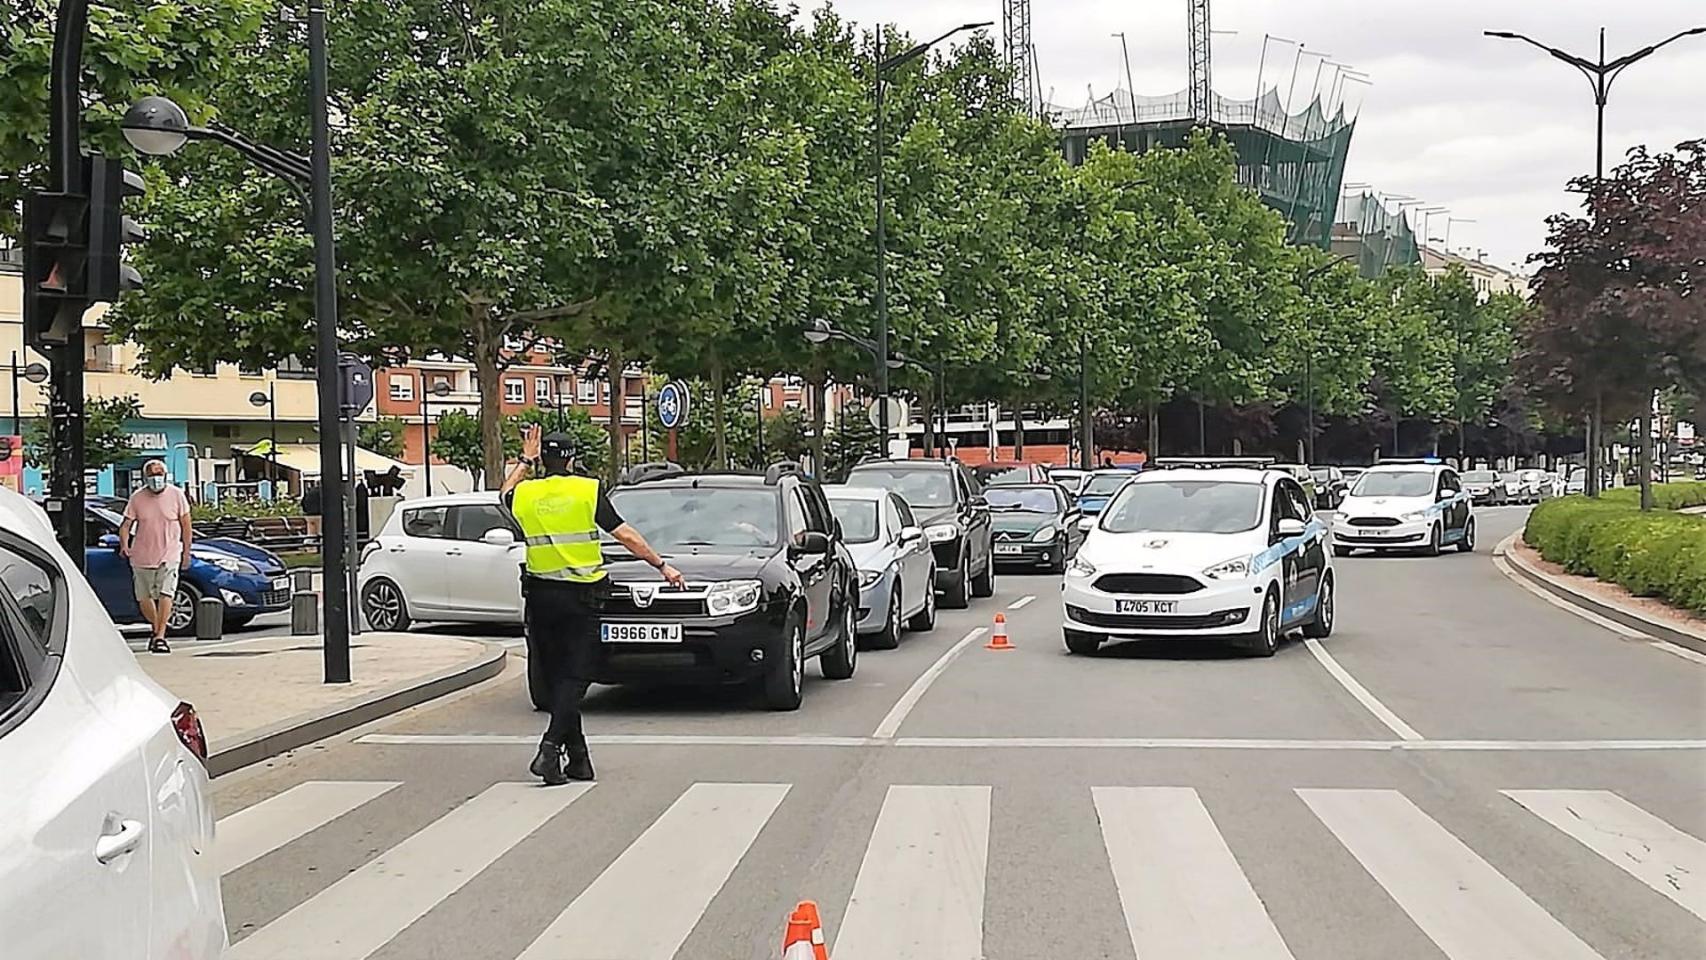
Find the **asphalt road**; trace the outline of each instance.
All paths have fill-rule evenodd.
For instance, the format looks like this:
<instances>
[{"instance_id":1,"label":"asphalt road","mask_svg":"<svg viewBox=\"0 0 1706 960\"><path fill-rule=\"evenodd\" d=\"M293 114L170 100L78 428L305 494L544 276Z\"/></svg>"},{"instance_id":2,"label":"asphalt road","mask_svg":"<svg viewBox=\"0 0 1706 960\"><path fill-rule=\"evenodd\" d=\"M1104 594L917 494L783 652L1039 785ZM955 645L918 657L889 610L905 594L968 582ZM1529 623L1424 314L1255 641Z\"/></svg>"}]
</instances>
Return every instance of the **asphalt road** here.
<instances>
[{"instance_id":1,"label":"asphalt road","mask_svg":"<svg viewBox=\"0 0 1706 960\"><path fill-rule=\"evenodd\" d=\"M1293 641L1265 661L1187 644L1119 646L1091 659L1064 654L1055 577L1002 576L997 597L942 616L932 634L909 634L898 651L864 653L852 681L809 680L800 712L767 714L738 692L597 690L589 707L598 785L542 789L524 771L543 721L528 709L518 674L216 782L232 957L587 960L759 960L777 957L785 916L799 898L819 902L834 960L1176 960L1548 960L1703 957L1706 940L1706 666L1609 632L1541 600L1497 573L1490 547L1521 522L1521 510L1485 510L1478 554L1339 560L1338 632L1320 646ZM991 653L971 634L1005 610L1016 652Z\"/></svg>"}]
</instances>

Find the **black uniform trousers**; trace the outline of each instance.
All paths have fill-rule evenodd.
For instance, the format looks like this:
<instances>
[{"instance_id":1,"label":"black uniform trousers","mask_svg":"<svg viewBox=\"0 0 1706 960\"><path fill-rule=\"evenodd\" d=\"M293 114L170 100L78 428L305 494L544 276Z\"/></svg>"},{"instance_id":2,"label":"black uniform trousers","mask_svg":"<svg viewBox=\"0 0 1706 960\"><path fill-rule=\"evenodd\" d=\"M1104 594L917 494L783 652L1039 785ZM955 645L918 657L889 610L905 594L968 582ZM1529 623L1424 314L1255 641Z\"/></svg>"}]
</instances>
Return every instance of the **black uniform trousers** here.
<instances>
[{"instance_id":1,"label":"black uniform trousers","mask_svg":"<svg viewBox=\"0 0 1706 960\"><path fill-rule=\"evenodd\" d=\"M523 576L526 628L532 640L532 654L543 657L551 693L551 718L544 739L578 752L586 750L580 709L601 655L600 619L607 587L606 582L578 583Z\"/></svg>"}]
</instances>

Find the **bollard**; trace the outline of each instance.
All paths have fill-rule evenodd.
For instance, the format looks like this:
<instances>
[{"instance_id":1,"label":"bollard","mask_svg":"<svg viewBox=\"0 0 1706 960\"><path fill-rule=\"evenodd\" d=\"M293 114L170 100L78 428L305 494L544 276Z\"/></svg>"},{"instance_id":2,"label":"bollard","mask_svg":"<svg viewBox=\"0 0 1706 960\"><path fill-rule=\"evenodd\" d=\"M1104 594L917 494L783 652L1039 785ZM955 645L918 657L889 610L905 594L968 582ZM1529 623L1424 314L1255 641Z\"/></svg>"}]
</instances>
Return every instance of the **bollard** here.
<instances>
[{"instance_id":1,"label":"bollard","mask_svg":"<svg viewBox=\"0 0 1706 960\"><path fill-rule=\"evenodd\" d=\"M292 572L293 589L298 593L305 593L313 590L313 570L304 568Z\"/></svg>"},{"instance_id":2,"label":"bollard","mask_svg":"<svg viewBox=\"0 0 1706 960\"><path fill-rule=\"evenodd\" d=\"M291 614L291 631L293 636L317 635L320 631L319 626L319 596L317 592L298 592L292 597Z\"/></svg>"},{"instance_id":3,"label":"bollard","mask_svg":"<svg viewBox=\"0 0 1706 960\"><path fill-rule=\"evenodd\" d=\"M197 640L217 640L222 637L224 622L225 605L221 600L209 597L203 597L197 603L194 615L195 636Z\"/></svg>"}]
</instances>

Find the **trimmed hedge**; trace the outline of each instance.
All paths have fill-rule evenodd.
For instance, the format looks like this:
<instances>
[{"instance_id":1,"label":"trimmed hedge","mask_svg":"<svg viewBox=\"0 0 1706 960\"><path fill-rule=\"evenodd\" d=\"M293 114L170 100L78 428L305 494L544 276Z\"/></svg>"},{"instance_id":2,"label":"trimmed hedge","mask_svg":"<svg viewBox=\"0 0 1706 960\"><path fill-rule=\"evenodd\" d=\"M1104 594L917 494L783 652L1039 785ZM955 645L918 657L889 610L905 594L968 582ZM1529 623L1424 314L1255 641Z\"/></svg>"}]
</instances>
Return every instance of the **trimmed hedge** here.
<instances>
[{"instance_id":1,"label":"trimmed hedge","mask_svg":"<svg viewBox=\"0 0 1706 960\"><path fill-rule=\"evenodd\" d=\"M1683 507L1706 505L1706 482L1654 484L1655 503L1665 508L1644 514L1638 508L1638 490L1609 491L1597 501L1576 495L1545 501L1531 512L1523 538L1546 559L1559 564L1571 573L1592 576L1621 585L1636 595L1658 597L1689 610L1706 614L1706 515L1688 515L1672 512Z\"/></svg>"}]
</instances>

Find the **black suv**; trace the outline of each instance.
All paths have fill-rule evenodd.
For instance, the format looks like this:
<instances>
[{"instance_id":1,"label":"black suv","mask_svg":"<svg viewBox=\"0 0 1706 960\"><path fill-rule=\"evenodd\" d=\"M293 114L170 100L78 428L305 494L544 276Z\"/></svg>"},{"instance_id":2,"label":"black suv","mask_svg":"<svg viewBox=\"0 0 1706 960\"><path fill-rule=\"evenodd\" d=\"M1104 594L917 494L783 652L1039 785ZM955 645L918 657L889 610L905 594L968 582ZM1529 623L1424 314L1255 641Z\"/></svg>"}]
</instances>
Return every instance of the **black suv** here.
<instances>
[{"instance_id":1,"label":"black suv","mask_svg":"<svg viewBox=\"0 0 1706 960\"><path fill-rule=\"evenodd\" d=\"M901 458L871 458L853 467L846 481L847 485L888 490L900 495L912 509L931 544L937 564L936 588L943 594L943 606L965 608L970 596L989 597L996 591L990 511L977 479L956 460Z\"/></svg>"},{"instance_id":2,"label":"black suv","mask_svg":"<svg viewBox=\"0 0 1706 960\"><path fill-rule=\"evenodd\" d=\"M768 708L793 711L801 704L805 660L817 655L826 679L850 679L856 668L857 570L820 486L785 462L760 475L728 473L684 474L678 469L637 469L638 475L609 492L612 505L688 580L685 590L666 586L654 570L607 537L602 547L610 581L602 623L602 654L594 682L613 684L718 684L761 683ZM529 684L535 707L545 707L546 679L529 657Z\"/></svg>"}]
</instances>

